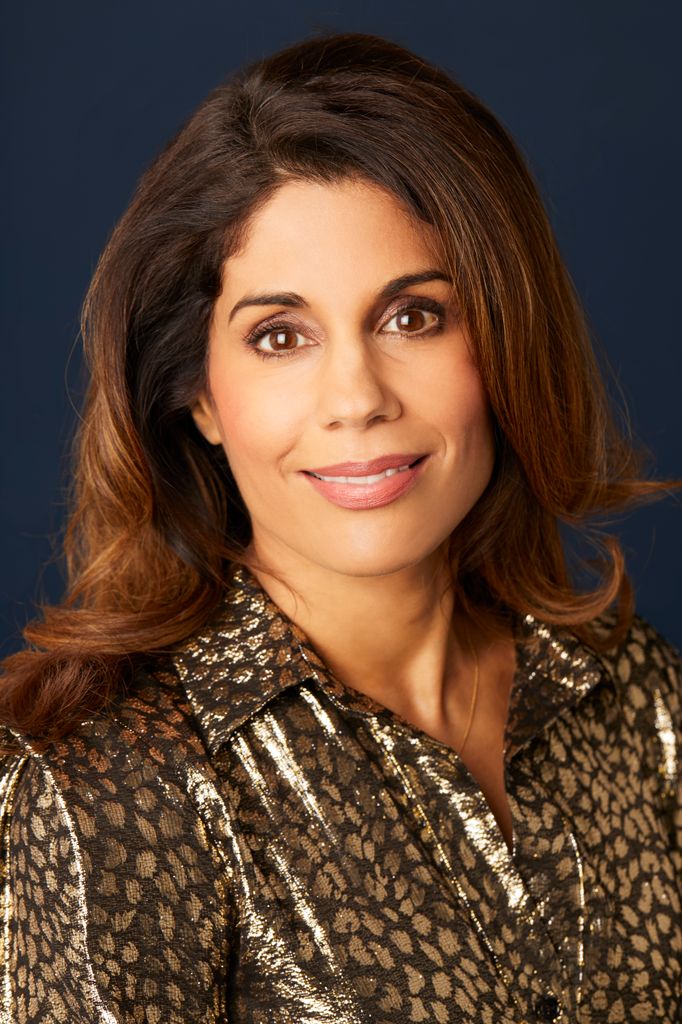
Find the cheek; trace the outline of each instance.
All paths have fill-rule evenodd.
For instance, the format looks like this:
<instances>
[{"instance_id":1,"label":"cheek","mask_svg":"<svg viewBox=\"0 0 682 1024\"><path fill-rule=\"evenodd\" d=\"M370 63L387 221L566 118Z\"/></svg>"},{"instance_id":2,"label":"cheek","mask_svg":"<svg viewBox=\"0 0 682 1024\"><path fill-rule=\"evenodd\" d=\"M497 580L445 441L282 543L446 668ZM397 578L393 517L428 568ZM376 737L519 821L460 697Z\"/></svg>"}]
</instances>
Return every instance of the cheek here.
<instances>
[{"instance_id":1,"label":"cheek","mask_svg":"<svg viewBox=\"0 0 682 1024\"><path fill-rule=\"evenodd\" d=\"M255 381L243 369L229 372L225 369L214 372L211 389L221 429L225 452L236 477L246 477L258 468L278 463L295 442L300 430L300 403L292 401L285 388L264 386L263 374Z\"/></svg>"},{"instance_id":2,"label":"cheek","mask_svg":"<svg viewBox=\"0 0 682 1024\"><path fill-rule=\"evenodd\" d=\"M420 389L421 402L425 415L444 436L450 439L461 452L475 448L479 453L493 447L492 419L487 397L475 365L467 357L452 363L445 363L433 368L429 381L422 381Z\"/></svg>"}]
</instances>

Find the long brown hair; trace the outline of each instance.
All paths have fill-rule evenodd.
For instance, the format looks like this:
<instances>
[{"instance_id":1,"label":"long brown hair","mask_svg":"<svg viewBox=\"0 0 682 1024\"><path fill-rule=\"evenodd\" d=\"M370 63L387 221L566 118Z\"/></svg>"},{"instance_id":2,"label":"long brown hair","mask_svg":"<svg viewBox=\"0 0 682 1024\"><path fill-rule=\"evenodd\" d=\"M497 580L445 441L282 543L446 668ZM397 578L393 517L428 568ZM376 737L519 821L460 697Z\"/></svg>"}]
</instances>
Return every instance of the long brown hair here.
<instances>
[{"instance_id":1,"label":"long brown hair","mask_svg":"<svg viewBox=\"0 0 682 1024\"><path fill-rule=\"evenodd\" d=\"M96 710L129 678L139 661L167 650L203 626L223 594L226 570L231 562L247 562L250 520L220 446L209 445L196 429L189 410L204 384L208 328L225 260L238 251L250 218L287 178L330 182L358 175L391 191L437 232L471 338L494 417L498 453L492 481L450 542L459 588L472 608L505 607L589 632L589 621L617 601L616 636L622 636L632 616L632 598L617 540L593 531L592 520L656 493L666 485L641 480L640 458L614 425L582 314L532 178L515 143L481 102L439 68L382 37L351 33L312 37L246 67L213 91L148 169L102 255L84 303L82 329L90 383L75 449L72 510L65 537L67 595L24 631L28 647L4 661L0 717L14 728L46 741L59 737ZM573 586L559 524L573 525L600 548L599 576L588 589Z\"/></svg>"}]
</instances>

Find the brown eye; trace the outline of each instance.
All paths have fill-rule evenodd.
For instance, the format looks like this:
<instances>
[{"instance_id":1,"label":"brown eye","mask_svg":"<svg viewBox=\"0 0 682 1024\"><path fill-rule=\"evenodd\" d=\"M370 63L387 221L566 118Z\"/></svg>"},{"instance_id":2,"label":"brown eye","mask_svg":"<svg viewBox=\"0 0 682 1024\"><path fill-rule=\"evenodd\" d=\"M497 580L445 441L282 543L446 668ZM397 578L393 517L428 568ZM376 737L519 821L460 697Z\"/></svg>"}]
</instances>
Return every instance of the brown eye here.
<instances>
[{"instance_id":1,"label":"brown eye","mask_svg":"<svg viewBox=\"0 0 682 1024\"><path fill-rule=\"evenodd\" d=\"M297 331L290 327L275 327L260 335L256 340L255 345L262 351L272 353L292 351L299 347L298 340L301 336Z\"/></svg>"},{"instance_id":2,"label":"brown eye","mask_svg":"<svg viewBox=\"0 0 682 1024\"><path fill-rule=\"evenodd\" d=\"M416 307L411 307L397 311L387 323L384 329L390 325L395 320L397 333L412 334L417 334L429 329L441 320L439 316L434 312ZM393 333L389 329L388 333Z\"/></svg>"},{"instance_id":3,"label":"brown eye","mask_svg":"<svg viewBox=\"0 0 682 1024\"><path fill-rule=\"evenodd\" d=\"M244 338L245 342L248 348L261 357L266 359L273 358L282 358L295 355L302 349L314 344L301 330L297 330L295 326L285 321L278 321L262 324Z\"/></svg>"}]
</instances>

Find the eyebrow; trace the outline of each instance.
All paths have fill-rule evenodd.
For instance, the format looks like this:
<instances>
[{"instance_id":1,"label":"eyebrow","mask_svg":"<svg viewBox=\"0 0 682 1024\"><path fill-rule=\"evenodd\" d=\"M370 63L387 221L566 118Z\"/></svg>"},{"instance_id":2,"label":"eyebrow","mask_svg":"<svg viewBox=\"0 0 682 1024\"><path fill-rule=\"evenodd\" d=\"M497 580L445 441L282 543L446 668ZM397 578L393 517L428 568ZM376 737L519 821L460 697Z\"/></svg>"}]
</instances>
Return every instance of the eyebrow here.
<instances>
[{"instance_id":1,"label":"eyebrow","mask_svg":"<svg viewBox=\"0 0 682 1024\"><path fill-rule=\"evenodd\" d=\"M411 285L423 283L434 280L441 280L452 285L452 278L437 267L419 272L402 275L387 282L380 290L378 298L385 300L392 297ZM272 305L281 305L291 307L302 307L307 305L306 299L294 292L279 292L248 295L237 302L232 309L228 320L229 324L237 312L247 306Z\"/></svg>"}]
</instances>

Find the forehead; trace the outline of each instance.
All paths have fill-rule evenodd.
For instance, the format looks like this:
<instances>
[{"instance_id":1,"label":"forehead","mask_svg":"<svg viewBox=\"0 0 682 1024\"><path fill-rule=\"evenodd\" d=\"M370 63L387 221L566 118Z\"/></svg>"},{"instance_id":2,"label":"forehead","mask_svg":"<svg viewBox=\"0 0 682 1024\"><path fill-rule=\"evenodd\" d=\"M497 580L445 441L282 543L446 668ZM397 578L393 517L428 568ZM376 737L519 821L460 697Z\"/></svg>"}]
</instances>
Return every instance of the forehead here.
<instances>
[{"instance_id":1,"label":"forehead","mask_svg":"<svg viewBox=\"0 0 682 1024\"><path fill-rule=\"evenodd\" d=\"M422 269L438 259L439 247L435 230L420 220L390 191L361 179L344 179L340 182L328 183L295 180L284 183L266 203L257 210L249 221L240 250L225 262L223 280L224 291L232 298L240 291L258 286L287 288L293 290L328 288L331 282L336 289L351 288L356 291L366 284L380 283L401 273Z\"/></svg>"}]
</instances>

